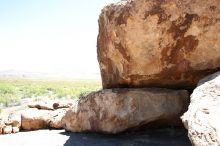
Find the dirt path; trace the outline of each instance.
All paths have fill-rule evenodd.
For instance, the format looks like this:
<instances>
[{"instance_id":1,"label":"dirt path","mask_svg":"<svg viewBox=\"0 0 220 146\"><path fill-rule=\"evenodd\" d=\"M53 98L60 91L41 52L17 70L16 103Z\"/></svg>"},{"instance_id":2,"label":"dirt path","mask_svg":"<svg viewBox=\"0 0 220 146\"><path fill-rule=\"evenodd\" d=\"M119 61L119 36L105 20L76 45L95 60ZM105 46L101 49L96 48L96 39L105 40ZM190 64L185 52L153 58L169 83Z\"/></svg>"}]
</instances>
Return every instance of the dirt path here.
<instances>
[{"instance_id":1,"label":"dirt path","mask_svg":"<svg viewBox=\"0 0 220 146\"><path fill-rule=\"evenodd\" d=\"M191 145L187 137L187 134L185 130L180 128L159 128L161 129L148 130L136 132L129 132L121 134L115 135L106 135L90 133L84 134L86 133L76 133L66 132L63 130L43 130L28 132L21 132L16 134L8 135L0 135L0 146L189 146Z\"/></svg>"}]
</instances>

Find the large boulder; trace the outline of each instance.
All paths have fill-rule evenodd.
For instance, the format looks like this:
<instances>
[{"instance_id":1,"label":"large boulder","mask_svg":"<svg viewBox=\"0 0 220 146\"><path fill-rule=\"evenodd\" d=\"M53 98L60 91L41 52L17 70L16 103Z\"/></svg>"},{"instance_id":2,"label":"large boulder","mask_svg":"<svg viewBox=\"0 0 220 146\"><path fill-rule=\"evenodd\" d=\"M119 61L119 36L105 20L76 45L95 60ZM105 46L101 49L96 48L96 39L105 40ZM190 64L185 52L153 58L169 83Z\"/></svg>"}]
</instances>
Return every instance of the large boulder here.
<instances>
[{"instance_id":1,"label":"large boulder","mask_svg":"<svg viewBox=\"0 0 220 146\"><path fill-rule=\"evenodd\" d=\"M188 105L189 99L187 90L179 90L179 91L164 89L158 89L154 88L150 89L143 88L141 89L107 89L89 94L89 95L81 99L73 105L73 107L69 109L65 115L62 120L63 126L66 130L76 132L90 131L92 132L115 133L121 132L126 130L130 128L142 126L155 121L158 123L174 124L178 121L180 116L186 109Z\"/></svg>"},{"instance_id":2,"label":"large boulder","mask_svg":"<svg viewBox=\"0 0 220 146\"><path fill-rule=\"evenodd\" d=\"M188 130L188 135L193 145L198 146L219 146L220 144L220 72L217 72L217 73L210 76L200 81L197 88L196 88L191 96L191 102L188 111L183 115L182 120L185 126Z\"/></svg>"},{"instance_id":3,"label":"large boulder","mask_svg":"<svg viewBox=\"0 0 220 146\"><path fill-rule=\"evenodd\" d=\"M128 0L107 6L103 9L99 19L98 56L101 71L103 86L105 88L130 87L147 87L152 86L156 87L177 88L194 88L200 79L209 74L219 69L220 65L220 0Z\"/></svg>"}]
</instances>

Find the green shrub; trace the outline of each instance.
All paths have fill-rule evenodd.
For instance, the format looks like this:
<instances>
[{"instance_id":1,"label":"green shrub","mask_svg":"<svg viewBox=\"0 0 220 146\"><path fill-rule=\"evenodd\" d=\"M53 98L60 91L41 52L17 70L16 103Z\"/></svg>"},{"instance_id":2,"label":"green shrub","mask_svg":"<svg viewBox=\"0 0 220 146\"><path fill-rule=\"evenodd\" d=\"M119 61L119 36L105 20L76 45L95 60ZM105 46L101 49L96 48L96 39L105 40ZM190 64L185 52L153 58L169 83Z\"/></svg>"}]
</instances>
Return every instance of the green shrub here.
<instances>
[{"instance_id":1,"label":"green shrub","mask_svg":"<svg viewBox=\"0 0 220 146\"><path fill-rule=\"evenodd\" d=\"M101 82L98 80L81 80L69 81L65 81L59 80L61 81L49 80L39 80L19 79L0 79L0 103L2 103L6 106L12 102L19 102L20 99L24 98L28 98L42 96L54 98L78 98L86 95L90 93L91 92L99 90L101 87Z\"/></svg>"}]
</instances>

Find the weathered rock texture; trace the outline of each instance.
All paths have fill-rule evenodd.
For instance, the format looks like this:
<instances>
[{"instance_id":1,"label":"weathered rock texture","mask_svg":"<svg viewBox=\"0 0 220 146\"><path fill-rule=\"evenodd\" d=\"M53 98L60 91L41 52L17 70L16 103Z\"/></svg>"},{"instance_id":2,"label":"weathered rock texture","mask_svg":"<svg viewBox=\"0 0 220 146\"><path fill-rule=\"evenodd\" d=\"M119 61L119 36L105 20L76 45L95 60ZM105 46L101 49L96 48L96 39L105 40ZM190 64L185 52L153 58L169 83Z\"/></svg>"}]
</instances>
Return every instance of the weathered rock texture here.
<instances>
[{"instance_id":1,"label":"weathered rock texture","mask_svg":"<svg viewBox=\"0 0 220 146\"><path fill-rule=\"evenodd\" d=\"M5 122L6 125L11 125L12 127L16 127L20 129L21 125L21 114L19 113L13 113L9 114L9 115L6 121Z\"/></svg>"},{"instance_id":2,"label":"weathered rock texture","mask_svg":"<svg viewBox=\"0 0 220 146\"><path fill-rule=\"evenodd\" d=\"M3 129L5 125L4 121L0 116L0 134L3 134Z\"/></svg>"},{"instance_id":3,"label":"weathered rock texture","mask_svg":"<svg viewBox=\"0 0 220 146\"><path fill-rule=\"evenodd\" d=\"M3 129L3 134L11 134L13 130L11 125L6 125L8 126L4 126Z\"/></svg>"},{"instance_id":4,"label":"weathered rock texture","mask_svg":"<svg viewBox=\"0 0 220 146\"><path fill-rule=\"evenodd\" d=\"M199 80L205 76L217 70L220 66L220 0L129 0L107 6L103 9L99 19L98 53L98 58L100 65L103 84L104 88L129 87L148 87L150 86L172 88L191 88L195 87Z\"/></svg>"},{"instance_id":5,"label":"weathered rock texture","mask_svg":"<svg viewBox=\"0 0 220 146\"><path fill-rule=\"evenodd\" d=\"M6 116L2 116L1 114L0 121L0 134L7 134L16 133L20 131L21 125L21 115L18 113L10 113L10 114Z\"/></svg>"},{"instance_id":6,"label":"weathered rock texture","mask_svg":"<svg viewBox=\"0 0 220 146\"><path fill-rule=\"evenodd\" d=\"M19 110L11 111L7 113L7 112L0 116L0 134L7 134L16 133L20 131L21 130L36 130L48 128L53 129L59 129L63 128L62 125L61 121L65 114L67 110L76 100L52 100L46 99L48 100L37 102L31 103L26 106L29 108L21 108L20 106Z\"/></svg>"},{"instance_id":7,"label":"weathered rock texture","mask_svg":"<svg viewBox=\"0 0 220 146\"><path fill-rule=\"evenodd\" d=\"M70 100L70 99L68 100L47 100L39 102L32 103L28 104L28 107L31 108L36 108L42 110L54 110L63 108L67 108L71 107L71 106L74 101L75 100Z\"/></svg>"},{"instance_id":8,"label":"weathered rock texture","mask_svg":"<svg viewBox=\"0 0 220 146\"><path fill-rule=\"evenodd\" d=\"M176 91L172 90L160 89L146 89L107 89L93 93L89 94L88 96L81 99L71 108L67 112L62 121L65 129L69 131L77 132L90 131L94 132L115 133L121 132L127 129L144 125L151 122L155 121L166 122L170 124L176 122L187 107L188 105L188 92L184 90Z\"/></svg>"},{"instance_id":9,"label":"weathered rock texture","mask_svg":"<svg viewBox=\"0 0 220 146\"><path fill-rule=\"evenodd\" d=\"M36 130L48 128L53 128L58 129L62 128L61 120L65 114L67 109L59 109L54 111L48 110L29 109L28 109L23 112L21 116L21 124L22 122L21 128L24 130Z\"/></svg>"},{"instance_id":10,"label":"weathered rock texture","mask_svg":"<svg viewBox=\"0 0 220 146\"><path fill-rule=\"evenodd\" d=\"M61 122L62 119L66 113L67 109L60 109L56 110L52 112L51 112L50 116L51 115L49 119L47 120L48 124L49 127L52 128L59 129L63 128L63 126Z\"/></svg>"},{"instance_id":11,"label":"weathered rock texture","mask_svg":"<svg viewBox=\"0 0 220 146\"><path fill-rule=\"evenodd\" d=\"M182 120L185 126L188 130L188 135L193 145L198 146L219 146L220 144L220 72L216 73L216 74L209 76L206 78L200 81L197 88L196 88L191 96L191 102L188 111L183 115Z\"/></svg>"},{"instance_id":12,"label":"weathered rock texture","mask_svg":"<svg viewBox=\"0 0 220 146\"><path fill-rule=\"evenodd\" d=\"M32 109L28 109L27 111L26 109L24 113L23 111L21 118L22 124L21 126L23 130L36 130L41 129L48 128L47 119L49 118L50 112L49 110L42 110Z\"/></svg>"}]
</instances>

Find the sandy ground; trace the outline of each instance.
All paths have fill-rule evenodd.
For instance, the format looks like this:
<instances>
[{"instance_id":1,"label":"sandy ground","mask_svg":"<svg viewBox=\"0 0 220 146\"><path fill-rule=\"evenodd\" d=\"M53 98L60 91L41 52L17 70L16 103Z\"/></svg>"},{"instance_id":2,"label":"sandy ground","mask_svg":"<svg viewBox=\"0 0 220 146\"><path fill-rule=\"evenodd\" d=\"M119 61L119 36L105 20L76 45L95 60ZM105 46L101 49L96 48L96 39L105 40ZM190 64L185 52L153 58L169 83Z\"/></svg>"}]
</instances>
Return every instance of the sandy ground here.
<instances>
[{"instance_id":1,"label":"sandy ground","mask_svg":"<svg viewBox=\"0 0 220 146\"><path fill-rule=\"evenodd\" d=\"M0 146L191 146L189 139L188 141L186 130L179 128L159 128L157 129L152 129L141 131L132 132L128 132L116 135L109 135L90 133L76 133L66 132L63 130L42 130L27 132L21 132L16 134L6 135L0 135Z\"/></svg>"}]
</instances>

